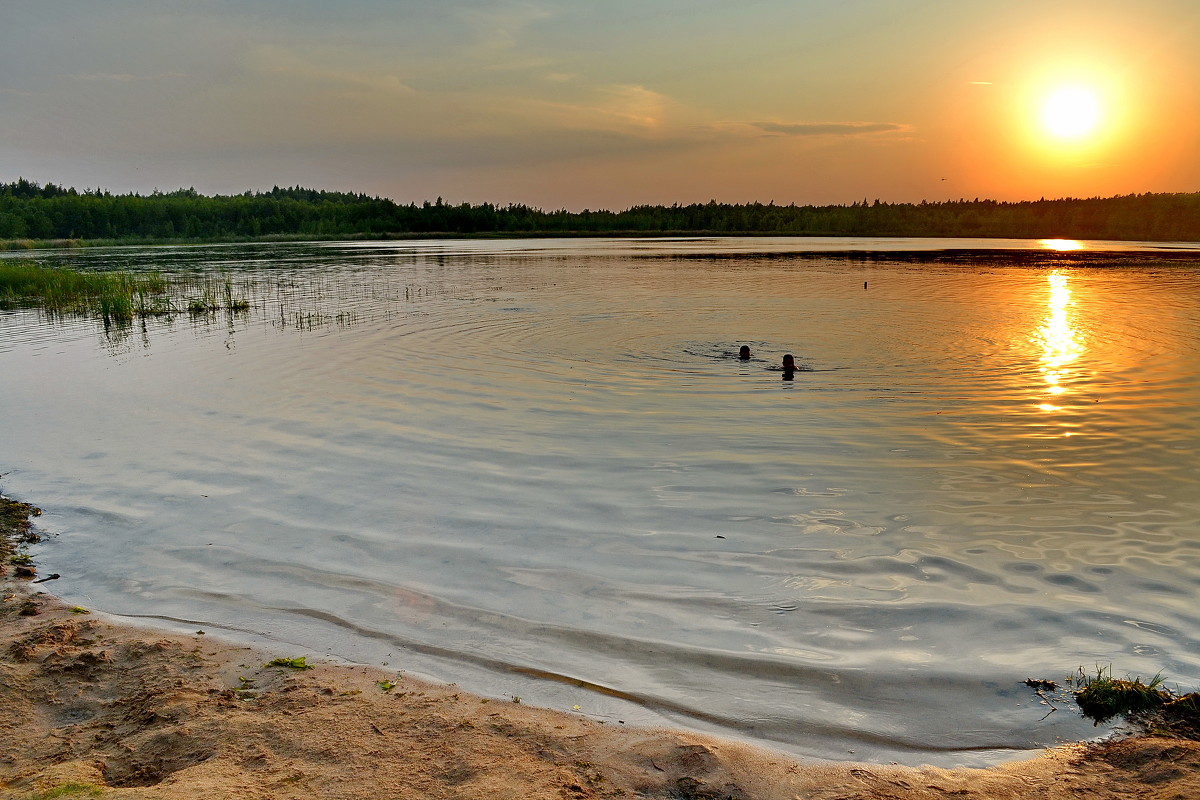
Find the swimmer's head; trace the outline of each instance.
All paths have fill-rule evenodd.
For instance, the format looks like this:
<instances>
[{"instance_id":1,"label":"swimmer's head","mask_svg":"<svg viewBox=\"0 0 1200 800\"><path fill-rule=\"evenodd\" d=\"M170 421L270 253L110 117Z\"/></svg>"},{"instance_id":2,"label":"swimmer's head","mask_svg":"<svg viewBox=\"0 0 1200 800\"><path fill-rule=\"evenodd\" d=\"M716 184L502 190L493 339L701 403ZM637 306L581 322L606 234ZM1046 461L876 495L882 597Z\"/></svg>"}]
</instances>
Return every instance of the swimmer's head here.
<instances>
[{"instance_id":1,"label":"swimmer's head","mask_svg":"<svg viewBox=\"0 0 1200 800\"><path fill-rule=\"evenodd\" d=\"M751 352L749 347L745 345L740 347L738 357L743 360L751 358Z\"/></svg>"},{"instance_id":2,"label":"swimmer's head","mask_svg":"<svg viewBox=\"0 0 1200 800\"><path fill-rule=\"evenodd\" d=\"M785 354L782 360L782 364L783 368L789 370L793 370L796 368L795 365L794 358L792 354Z\"/></svg>"}]
</instances>

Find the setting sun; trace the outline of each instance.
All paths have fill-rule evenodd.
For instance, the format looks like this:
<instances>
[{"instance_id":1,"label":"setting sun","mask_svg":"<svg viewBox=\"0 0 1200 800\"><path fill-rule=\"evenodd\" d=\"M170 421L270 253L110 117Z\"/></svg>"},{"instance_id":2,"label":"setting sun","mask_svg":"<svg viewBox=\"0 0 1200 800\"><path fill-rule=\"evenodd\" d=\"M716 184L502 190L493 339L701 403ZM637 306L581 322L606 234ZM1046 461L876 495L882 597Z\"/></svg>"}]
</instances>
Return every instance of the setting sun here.
<instances>
[{"instance_id":1,"label":"setting sun","mask_svg":"<svg viewBox=\"0 0 1200 800\"><path fill-rule=\"evenodd\" d=\"M1047 95L1042 105L1042 122L1048 132L1056 137L1064 139L1077 139L1095 131L1100 120L1100 104L1097 96L1093 91L1078 87L1059 88Z\"/></svg>"}]
</instances>

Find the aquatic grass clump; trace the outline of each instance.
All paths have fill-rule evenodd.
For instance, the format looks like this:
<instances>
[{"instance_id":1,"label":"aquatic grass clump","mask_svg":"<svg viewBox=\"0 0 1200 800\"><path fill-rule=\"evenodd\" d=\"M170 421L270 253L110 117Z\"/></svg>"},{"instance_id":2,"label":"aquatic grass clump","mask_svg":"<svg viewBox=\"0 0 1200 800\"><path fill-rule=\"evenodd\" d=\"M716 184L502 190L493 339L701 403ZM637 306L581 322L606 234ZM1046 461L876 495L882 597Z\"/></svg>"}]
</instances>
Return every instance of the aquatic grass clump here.
<instances>
[{"instance_id":1,"label":"aquatic grass clump","mask_svg":"<svg viewBox=\"0 0 1200 800\"><path fill-rule=\"evenodd\" d=\"M113 293L104 293L97 300L100 316L106 321L128 321L134 318L132 298L123 294Z\"/></svg>"},{"instance_id":2,"label":"aquatic grass clump","mask_svg":"<svg viewBox=\"0 0 1200 800\"><path fill-rule=\"evenodd\" d=\"M232 311L243 311L250 309L250 302L244 297L235 297L233 293L233 288L232 281L226 276L222 287L224 292L225 302L225 307Z\"/></svg>"},{"instance_id":3,"label":"aquatic grass clump","mask_svg":"<svg viewBox=\"0 0 1200 800\"><path fill-rule=\"evenodd\" d=\"M235 295L233 282L226 274L218 278L205 277L185 284L188 290L199 294L188 301L187 311L194 316L202 315L221 310L232 312L243 312L251 309L251 303L245 294ZM242 286L243 293L249 286Z\"/></svg>"},{"instance_id":4,"label":"aquatic grass clump","mask_svg":"<svg viewBox=\"0 0 1200 800\"><path fill-rule=\"evenodd\" d=\"M151 294L144 285L139 284L135 287L136 299L133 304L133 311L138 317L163 316L172 314L177 311L169 296Z\"/></svg>"},{"instance_id":5,"label":"aquatic grass clump","mask_svg":"<svg viewBox=\"0 0 1200 800\"><path fill-rule=\"evenodd\" d=\"M169 313L169 300L163 297L169 285L160 273L91 272L45 267L32 262L3 260L0 264L0 304L9 307L41 307L50 313L96 315L107 321L129 321L138 313Z\"/></svg>"},{"instance_id":6,"label":"aquatic grass clump","mask_svg":"<svg viewBox=\"0 0 1200 800\"><path fill-rule=\"evenodd\" d=\"M172 315L180 311L170 294L194 295L182 305L191 315L202 315L221 310L244 312L251 308L248 285L235 288L234 282L227 276L192 279L177 277L169 280L160 273L94 272L44 267L31 261L0 262L0 308L39 307L52 314L75 314L100 317L107 324L127 323L135 318Z\"/></svg>"},{"instance_id":7,"label":"aquatic grass clump","mask_svg":"<svg viewBox=\"0 0 1200 800\"><path fill-rule=\"evenodd\" d=\"M194 298L189 301L187 305L187 309L190 314L194 316L210 313L219 310L220 307L208 296L198 298Z\"/></svg>"}]
</instances>

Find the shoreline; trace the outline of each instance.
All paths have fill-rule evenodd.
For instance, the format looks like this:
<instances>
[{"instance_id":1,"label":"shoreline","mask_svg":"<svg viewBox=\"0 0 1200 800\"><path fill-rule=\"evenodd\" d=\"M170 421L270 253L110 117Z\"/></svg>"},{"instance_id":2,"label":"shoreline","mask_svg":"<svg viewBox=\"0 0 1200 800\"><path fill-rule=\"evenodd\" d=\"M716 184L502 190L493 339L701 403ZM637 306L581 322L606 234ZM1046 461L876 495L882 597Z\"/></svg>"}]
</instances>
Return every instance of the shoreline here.
<instances>
[{"instance_id":1,"label":"shoreline","mask_svg":"<svg viewBox=\"0 0 1200 800\"><path fill-rule=\"evenodd\" d=\"M1200 743L1156 736L1055 747L1040 756L985 769L883 766L872 764L805 762L755 746L684 731L613 726L579 715L482 697L375 668L326 663L268 666L269 661L293 655L237 645L209 635L175 635L105 619L39 591L29 564L21 572L11 563L13 531L0 531L0 798L96 797L113 798L586 798L631 797L760 800L859 798L1068 798L1084 793L1091 798L1200 796Z\"/></svg>"},{"instance_id":2,"label":"shoreline","mask_svg":"<svg viewBox=\"0 0 1200 800\"><path fill-rule=\"evenodd\" d=\"M81 250L99 248L144 247L195 247L229 245L286 244L317 244L347 242L478 241L501 241L563 239L789 239L806 240L823 239L979 241L983 242L1042 241L1052 237L957 234L852 234L829 232L733 231L706 229L679 229L631 230L577 230L380 232L376 233L231 235L203 237L166 237L136 236L113 238L0 239L0 253L33 254L47 250ZM1023 249L984 246L964 249L964 252L1046 253L1059 257L1105 254L1164 256L1169 259L1195 262L1196 252L1194 240L1078 237L1078 241L1100 242L1115 245L1112 249L1083 250ZM873 252L870 247L857 251L833 251L825 255L835 255L840 252ZM910 252L935 253L942 250L918 250ZM1144 250L1130 249L1137 245L1150 245ZM1174 245L1193 245L1178 250Z\"/></svg>"}]
</instances>

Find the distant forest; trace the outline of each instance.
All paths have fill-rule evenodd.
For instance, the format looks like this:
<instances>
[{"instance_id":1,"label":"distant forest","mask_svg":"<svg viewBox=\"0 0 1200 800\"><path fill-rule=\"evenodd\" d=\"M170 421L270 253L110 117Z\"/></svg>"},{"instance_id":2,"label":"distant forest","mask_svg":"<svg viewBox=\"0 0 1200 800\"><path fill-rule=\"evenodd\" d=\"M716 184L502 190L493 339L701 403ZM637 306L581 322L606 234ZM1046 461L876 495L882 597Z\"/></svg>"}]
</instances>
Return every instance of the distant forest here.
<instances>
[{"instance_id":1,"label":"distant forest","mask_svg":"<svg viewBox=\"0 0 1200 800\"><path fill-rule=\"evenodd\" d=\"M114 195L100 189L79 191L50 184L42 185L24 179L0 184L0 240L215 240L263 237L312 238L456 235L574 235L704 234L1055 238L1168 241L1200 241L1200 193L1142 194L1103 198L1001 202L978 199L915 203L857 202L850 205L809 206L761 204L638 205L622 211L546 211L519 204L448 204L441 201L403 205L384 198L295 187L227 196L203 196L194 190Z\"/></svg>"}]
</instances>

